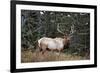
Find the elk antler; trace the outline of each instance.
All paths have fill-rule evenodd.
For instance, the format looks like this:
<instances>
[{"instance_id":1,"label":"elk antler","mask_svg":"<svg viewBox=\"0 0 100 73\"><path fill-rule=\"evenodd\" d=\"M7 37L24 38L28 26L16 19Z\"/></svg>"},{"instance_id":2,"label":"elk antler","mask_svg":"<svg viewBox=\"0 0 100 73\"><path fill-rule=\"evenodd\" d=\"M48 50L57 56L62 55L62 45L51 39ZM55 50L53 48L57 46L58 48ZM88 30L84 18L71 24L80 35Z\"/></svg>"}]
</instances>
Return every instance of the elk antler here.
<instances>
[{"instance_id":1,"label":"elk antler","mask_svg":"<svg viewBox=\"0 0 100 73\"><path fill-rule=\"evenodd\" d=\"M74 23L71 27L71 30L69 35L72 36L72 35L75 31L74 27Z\"/></svg>"},{"instance_id":2,"label":"elk antler","mask_svg":"<svg viewBox=\"0 0 100 73\"><path fill-rule=\"evenodd\" d=\"M59 23L57 26L57 31L62 34L64 35L65 33L62 32L59 28Z\"/></svg>"}]
</instances>

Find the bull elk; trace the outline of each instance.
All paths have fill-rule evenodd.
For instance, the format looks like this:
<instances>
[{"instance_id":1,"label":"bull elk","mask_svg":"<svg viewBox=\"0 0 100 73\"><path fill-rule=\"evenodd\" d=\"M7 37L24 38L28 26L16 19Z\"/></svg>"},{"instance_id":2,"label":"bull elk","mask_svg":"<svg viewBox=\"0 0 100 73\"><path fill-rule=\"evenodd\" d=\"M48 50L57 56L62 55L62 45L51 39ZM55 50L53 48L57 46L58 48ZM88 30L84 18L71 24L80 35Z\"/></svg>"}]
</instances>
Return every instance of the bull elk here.
<instances>
[{"instance_id":1,"label":"bull elk","mask_svg":"<svg viewBox=\"0 0 100 73\"><path fill-rule=\"evenodd\" d=\"M60 53L64 48L64 46L69 46L71 37L72 37L72 35L74 32L74 25L71 26L71 29L70 34L66 34L62 32L59 28L59 23L57 26L57 31L62 34L63 34L63 38L58 37L54 38L52 38L44 37L38 40L38 46L39 48L42 52L43 54L46 50L50 49L48 50L55 51L55 50L59 51L59 55Z\"/></svg>"}]
</instances>

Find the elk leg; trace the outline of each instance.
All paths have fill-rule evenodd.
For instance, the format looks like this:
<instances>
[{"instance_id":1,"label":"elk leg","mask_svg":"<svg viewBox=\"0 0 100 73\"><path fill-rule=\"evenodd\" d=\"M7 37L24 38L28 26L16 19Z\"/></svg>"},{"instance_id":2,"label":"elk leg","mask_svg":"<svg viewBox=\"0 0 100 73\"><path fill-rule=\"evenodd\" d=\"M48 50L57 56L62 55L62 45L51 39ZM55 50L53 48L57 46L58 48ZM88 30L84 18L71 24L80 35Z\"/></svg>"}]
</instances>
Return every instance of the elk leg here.
<instances>
[{"instance_id":1,"label":"elk leg","mask_svg":"<svg viewBox=\"0 0 100 73\"><path fill-rule=\"evenodd\" d=\"M47 46L48 45L43 44L42 43L41 48L42 56L46 50Z\"/></svg>"},{"instance_id":2,"label":"elk leg","mask_svg":"<svg viewBox=\"0 0 100 73\"><path fill-rule=\"evenodd\" d=\"M54 50L52 48L50 51L50 54L54 54Z\"/></svg>"},{"instance_id":3,"label":"elk leg","mask_svg":"<svg viewBox=\"0 0 100 73\"><path fill-rule=\"evenodd\" d=\"M35 51L36 55L36 57L38 57L40 52L41 52L41 49L38 45Z\"/></svg>"},{"instance_id":4,"label":"elk leg","mask_svg":"<svg viewBox=\"0 0 100 73\"><path fill-rule=\"evenodd\" d=\"M59 53L58 58L60 58L61 51L59 49Z\"/></svg>"},{"instance_id":5,"label":"elk leg","mask_svg":"<svg viewBox=\"0 0 100 73\"><path fill-rule=\"evenodd\" d=\"M61 50L57 50L59 51L59 54L58 57L60 61Z\"/></svg>"}]
</instances>

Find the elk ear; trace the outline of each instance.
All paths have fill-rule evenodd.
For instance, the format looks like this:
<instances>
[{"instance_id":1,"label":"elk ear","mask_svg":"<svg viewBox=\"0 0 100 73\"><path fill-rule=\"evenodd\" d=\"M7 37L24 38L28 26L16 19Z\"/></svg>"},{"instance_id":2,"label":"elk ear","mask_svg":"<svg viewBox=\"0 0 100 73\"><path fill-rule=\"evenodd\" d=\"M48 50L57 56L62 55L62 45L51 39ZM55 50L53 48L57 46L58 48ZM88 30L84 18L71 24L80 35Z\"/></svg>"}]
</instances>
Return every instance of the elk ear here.
<instances>
[{"instance_id":1,"label":"elk ear","mask_svg":"<svg viewBox=\"0 0 100 73\"><path fill-rule=\"evenodd\" d=\"M62 37L67 38L68 35L66 34Z\"/></svg>"}]
</instances>

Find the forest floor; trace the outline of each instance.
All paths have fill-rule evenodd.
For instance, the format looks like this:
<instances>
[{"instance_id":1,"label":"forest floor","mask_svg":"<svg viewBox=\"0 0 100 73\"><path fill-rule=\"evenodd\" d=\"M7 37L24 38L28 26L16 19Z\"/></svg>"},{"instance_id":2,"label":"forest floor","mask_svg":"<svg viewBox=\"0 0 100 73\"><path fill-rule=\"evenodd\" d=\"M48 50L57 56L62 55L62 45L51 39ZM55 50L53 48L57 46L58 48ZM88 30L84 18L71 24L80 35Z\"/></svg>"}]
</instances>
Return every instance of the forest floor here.
<instances>
[{"instance_id":1,"label":"forest floor","mask_svg":"<svg viewBox=\"0 0 100 73\"><path fill-rule=\"evenodd\" d=\"M60 54L60 56L58 52L54 52L48 51L43 54L40 52L32 52L31 50L27 50L25 51L21 51L21 61L22 63L35 62L43 62L56 61L63 61L76 60L85 60L88 58L80 56L79 55L75 55L63 53Z\"/></svg>"}]
</instances>

